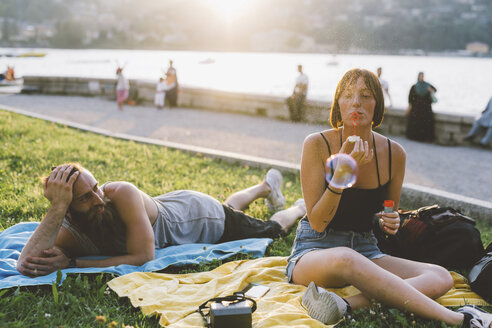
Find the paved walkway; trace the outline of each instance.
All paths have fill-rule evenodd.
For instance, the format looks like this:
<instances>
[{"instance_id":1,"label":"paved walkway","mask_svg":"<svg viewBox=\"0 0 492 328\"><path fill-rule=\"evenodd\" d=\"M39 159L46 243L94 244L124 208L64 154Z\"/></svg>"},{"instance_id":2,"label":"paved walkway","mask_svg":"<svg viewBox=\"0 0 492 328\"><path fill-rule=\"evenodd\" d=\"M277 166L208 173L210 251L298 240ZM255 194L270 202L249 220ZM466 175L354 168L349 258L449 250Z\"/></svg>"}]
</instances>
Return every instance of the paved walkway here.
<instances>
[{"instance_id":1,"label":"paved walkway","mask_svg":"<svg viewBox=\"0 0 492 328\"><path fill-rule=\"evenodd\" d=\"M233 152L295 163L299 163L303 140L308 134L324 130L329 126L310 124L299 124L260 117L185 108L158 110L152 107L138 106L127 106L123 112L118 111L115 103L106 99L82 97L10 94L0 94L0 106L5 105L45 115L51 116L116 132ZM458 146L450 147L414 142L402 137L396 136L391 138L400 144L407 150L407 165L405 182L420 185L486 201L492 201L492 151L479 148Z\"/></svg>"}]
</instances>

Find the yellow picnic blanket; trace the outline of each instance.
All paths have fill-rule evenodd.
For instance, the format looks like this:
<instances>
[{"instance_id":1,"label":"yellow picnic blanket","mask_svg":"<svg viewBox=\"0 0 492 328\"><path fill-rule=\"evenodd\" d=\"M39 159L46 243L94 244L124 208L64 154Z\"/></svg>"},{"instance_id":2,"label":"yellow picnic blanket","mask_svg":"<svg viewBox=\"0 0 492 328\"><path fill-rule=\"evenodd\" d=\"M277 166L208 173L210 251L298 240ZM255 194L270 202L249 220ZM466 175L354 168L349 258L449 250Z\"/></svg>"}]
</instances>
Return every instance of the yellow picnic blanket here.
<instances>
[{"instance_id":1,"label":"yellow picnic blanket","mask_svg":"<svg viewBox=\"0 0 492 328\"><path fill-rule=\"evenodd\" d=\"M285 273L286 257L267 257L258 259L237 261L226 263L211 271L185 274L168 274L135 272L112 279L108 284L120 297L129 297L134 307L141 307L143 314L149 314L156 313L160 315L160 325L170 327L204 327L204 322L200 314L196 312L199 305L211 298L225 296L241 290L249 283L256 282L270 287L270 291L257 302L258 308L253 314L253 328L286 326L295 327L328 327L311 318L301 304L301 299L306 287L288 283ZM487 304L482 298L470 290L464 277L451 271L454 281L454 288L436 301L445 306L458 306L466 304L483 305ZM345 298L360 292L355 288L351 286L343 288L330 290Z\"/></svg>"}]
</instances>

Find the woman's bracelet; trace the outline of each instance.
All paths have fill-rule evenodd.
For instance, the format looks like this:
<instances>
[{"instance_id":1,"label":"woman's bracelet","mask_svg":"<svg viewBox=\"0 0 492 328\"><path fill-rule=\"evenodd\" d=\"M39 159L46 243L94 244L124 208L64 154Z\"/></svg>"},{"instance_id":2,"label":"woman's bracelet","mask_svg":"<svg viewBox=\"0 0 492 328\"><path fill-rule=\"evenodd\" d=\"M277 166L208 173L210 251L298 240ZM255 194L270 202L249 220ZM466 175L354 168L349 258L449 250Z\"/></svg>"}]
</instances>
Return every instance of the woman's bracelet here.
<instances>
[{"instance_id":1,"label":"woman's bracelet","mask_svg":"<svg viewBox=\"0 0 492 328\"><path fill-rule=\"evenodd\" d=\"M342 192L338 192L330 188L330 185L327 185L327 189L331 192L337 195L342 195L343 191L342 189Z\"/></svg>"}]
</instances>

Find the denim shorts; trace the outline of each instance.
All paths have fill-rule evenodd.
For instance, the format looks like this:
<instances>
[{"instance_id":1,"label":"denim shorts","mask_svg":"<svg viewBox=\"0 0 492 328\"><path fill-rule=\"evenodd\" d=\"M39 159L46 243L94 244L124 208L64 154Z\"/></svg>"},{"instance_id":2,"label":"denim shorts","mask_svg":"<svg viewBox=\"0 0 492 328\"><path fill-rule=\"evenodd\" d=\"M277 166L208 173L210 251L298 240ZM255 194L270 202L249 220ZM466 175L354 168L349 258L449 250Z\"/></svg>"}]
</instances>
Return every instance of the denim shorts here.
<instances>
[{"instance_id":1,"label":"denim shorts","mask_svg":"<svg viewBox=\"0 0 492 328\"><path fill-rule=\"evenodd\" d=\"M318 232L312 229L306 216L300 222L297 230L292 252L288 259L288 263L286 269L286 273L290 283L292 280L292 272L298 260L304 255L311 251L339 247L347 247L356 251L369 259L378 259L386 255L380 251L377 245L377 240L372 231L368 232L338 231L331 229L327 229L322 232Z\"/></svg>"}]
</instances>

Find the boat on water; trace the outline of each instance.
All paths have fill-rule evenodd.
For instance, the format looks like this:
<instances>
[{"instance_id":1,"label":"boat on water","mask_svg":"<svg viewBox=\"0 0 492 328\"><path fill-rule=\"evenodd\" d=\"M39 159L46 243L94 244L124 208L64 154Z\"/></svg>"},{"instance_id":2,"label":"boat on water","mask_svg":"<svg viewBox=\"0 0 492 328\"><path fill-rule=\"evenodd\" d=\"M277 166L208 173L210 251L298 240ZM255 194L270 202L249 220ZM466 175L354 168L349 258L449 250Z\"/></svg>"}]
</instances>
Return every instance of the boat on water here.
<instances>
[{"instance_id":1,"label":"boat on water","mask_svg":"<svg viewBox=\"0 0 492 328\"><path fill-rule=\"evenodd\" d=\"M16 56L18 57L45 57L46 55L45 53L39 52L26 52L28 53L23 53Z\"/></svg>"},{"instance_id":2,"label":"boat on water","mask_svg":"<svg viewBox=\"0 0 492 328\"><path fill-rule=\"evenodd\" d=\"M328 66L337 66L339 63L336 57L336 55L333 55L331 59L325 64Z\"/></svg>"},{"instance_id":3,"label":"boat on water","mask_svg":"<svg viewBox=\"0 0 492 328\"><path fill-rule=\"evenodd\" d=\"M215 59L209 57L207 58L206 58L202 60L199 61L199 64L211 64L215 63Z\"/></svg>"}]
</instances>

